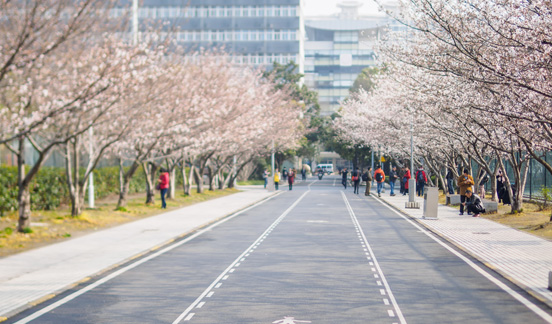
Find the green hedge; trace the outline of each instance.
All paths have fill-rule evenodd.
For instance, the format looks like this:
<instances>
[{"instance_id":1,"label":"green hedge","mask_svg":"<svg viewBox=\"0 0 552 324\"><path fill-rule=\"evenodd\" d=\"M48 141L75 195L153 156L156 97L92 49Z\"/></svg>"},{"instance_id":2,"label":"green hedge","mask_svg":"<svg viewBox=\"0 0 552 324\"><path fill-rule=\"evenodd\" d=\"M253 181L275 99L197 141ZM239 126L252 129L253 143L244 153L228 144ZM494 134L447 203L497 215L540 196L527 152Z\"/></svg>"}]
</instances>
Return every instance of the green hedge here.
<instances>
[{"instance_id":1,"label":"green hedge","mask_svg":"<svg viewBox=\"0 0 552 324\"><path fill-rule=\"evenodd\" d=\"M43 167L35 177L30 186L31 198L31 210L51 210L69 202L69 196L66 181L65 168L47 167ZM17 197L18 193L17 182L17 167L0 167L0 216L4 216L5 212L13 211L17 209ZM94 170L94 181L96 198L99 199L119 192L119 167L107 167ZM145 190L145 186L143 172L138 170L130 183L130 193L140 192ZM84 170L81 170L81 174L84 174Z\"/></svg>"}]
</instances>

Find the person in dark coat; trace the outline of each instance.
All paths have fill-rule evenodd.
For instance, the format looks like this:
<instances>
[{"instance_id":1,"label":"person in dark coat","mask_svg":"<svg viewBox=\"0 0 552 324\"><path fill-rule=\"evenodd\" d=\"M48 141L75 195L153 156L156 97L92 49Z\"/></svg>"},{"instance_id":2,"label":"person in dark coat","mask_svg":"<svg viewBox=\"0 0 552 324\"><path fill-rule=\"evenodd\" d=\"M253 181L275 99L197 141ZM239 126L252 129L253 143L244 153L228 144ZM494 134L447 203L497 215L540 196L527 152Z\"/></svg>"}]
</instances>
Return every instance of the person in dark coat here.
<instances>
[{"instance_id":1,"label":"person in dark coat","mask_svg":"<svg viewBox=\"0 0 552 324\"><path fill-rule=\"evenodd\" d=\"M416 184L416 190L417 196L423 196L424 194L424 188L426 183L428 182L426 173L423 169L423 166L420 166L415 176Z\"/></svg>"},{"instance_id":2,"label":"person in dark coat","mask_svg":"<svg viewBox=\"0 0 552 324\"><path fill-rule=\"evenodd\" d=\"M465 193L466 196L466 200L462 205L466 207L468 213L473 213L473 217L479 217L481 213L485 213L485 209L482 203L482 201L480 197L472 192L472 191L468 189Z\"/></svg>"},{"instance_id":3,"label":"person in dark coat","mask_svg":"<svg viewBox=\"0 0 552 324\"><path fill-rule=\"evenodd\" d=\"M395 196L394 189L396 180L400 178L399 177L396 167L397 166L393 166L392 169L389 174L390 195L391 196Z\"/></svg>"},{"instance_id":4,"label":"person in dark coat","mask_svg":"<svg viewBox=\"0 0 552 324\"><path fill-rule=\"evenodd\" d=\"M295 171L294 169L290 169L289 173L287 179L288 177L289 190L292 190L293 185L296 175Z\"/></svg>"},{"instance_id":5,"label":"person in dark coat","mask_svg":"<svg viewBox=\"0 0 552 324\"><path fill-rule=\"evenodd\" d=\"M347 189L347 179L348 173L347 168L345 168L341 171L342 179L342 184L344 187L344 189Z\"/></svg>"},{"instance_id":6,"label":"person in dark coat","mask_svg":"<svg viewBox=\"0 0 552 324\"><path fill-rule=\"evenodd\" d=\"M357 168L356 170L352 172L351 180L354 188L354 194L359 194L359 188L361 179L361 175L359 170Z\"/></svg>"},{"instance_id":7,"label":"person in dark coat","mask_svg":"<svg viewBox=\"0 0 552 324\"><path fill-rule=\"evenodd\" d=\"M451 169L448 169L447 175L446 176L448 193L451 195L454 194L453 182L454 180L454 175Z\"/></svg>"}]
</instances>

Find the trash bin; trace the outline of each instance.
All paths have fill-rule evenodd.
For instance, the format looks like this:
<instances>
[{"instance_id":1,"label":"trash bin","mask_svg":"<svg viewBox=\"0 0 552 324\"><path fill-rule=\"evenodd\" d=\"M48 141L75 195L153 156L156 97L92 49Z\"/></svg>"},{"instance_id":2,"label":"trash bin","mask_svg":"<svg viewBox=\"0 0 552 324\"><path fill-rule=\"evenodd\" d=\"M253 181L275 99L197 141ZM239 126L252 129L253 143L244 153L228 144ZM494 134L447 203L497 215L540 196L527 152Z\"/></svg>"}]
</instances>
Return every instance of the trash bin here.
<instances>
[{"instance_id":1,"label":"trash bin","mask_svg":"<svg viewBox=\"0 0 552 324\"><path fill-rule=\"evenodd\" d=\"M423 216L424 219L438 219L438 202L439 196L438 187L429 187L424 195L424 199Z\"/></svg>"}]
</instances>

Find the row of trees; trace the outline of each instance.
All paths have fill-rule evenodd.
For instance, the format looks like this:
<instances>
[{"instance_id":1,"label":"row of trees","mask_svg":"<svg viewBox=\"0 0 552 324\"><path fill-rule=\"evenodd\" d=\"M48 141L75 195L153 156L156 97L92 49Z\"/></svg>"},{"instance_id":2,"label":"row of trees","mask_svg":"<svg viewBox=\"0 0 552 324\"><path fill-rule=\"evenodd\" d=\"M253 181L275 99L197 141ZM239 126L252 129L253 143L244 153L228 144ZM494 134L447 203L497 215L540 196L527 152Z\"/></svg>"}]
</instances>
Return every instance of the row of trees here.
<instances>
[{"instance_id":1,"label":"row of trees","mask_svg":"<svg viewBox=\"0 0 552 324\"><path fill-rule=\"evenodd\" d=\"M209 188L214 190L215 178L218 174L220 188L232 183L241 168L256 157L269 154L273 142L278 150L292 149L307 130L303 113L305 105L293 99L291 87L275 82L273 77L256 70L232 65L228 56L221 52L182 53L170 40L151 39L148 43L130 44L118 34L106 32L118 22L104 19L105 13L112 5L110 1L94 0L73 1L33 0L22 8L18 2L0 0L0 145L4 145L18 157L18 180L19 232L30 225L30 202L29 185L53 150L61 150L65 157L68 187L74 216L81 214L89 176L101 160L107 157L118 159L121 165L119 206L125 206L130 180L141 166L147 174L147 202L153 202L156 172L161 163L165 163L175 184L176 171L181 169L186 193L190 191L191 181L196 180L199 192L203 191L203 174L209 174ZM26 143L30 143L39 156L36 163L26 172ZM174 184L169 196L174 197ZM125 162L130 168L122 167Z\"/></svg>"},{"instance_id":2,"label":"row of trees","mask_svg":"<svg viewBox=\"0 0 552 324\"><path fill-rule=\"evenodd\" d=\"M421 158L444 186L443 171L449 168L457 172L459 164L471 170L472 161L491 176L493 193L495 192L496 174L500 168L506 176L505 163L512 165L514 178L506 181L507 193L513 198L512 211L521 211L529 159L536 159L552 174L552 166L543 159L544 153L552 148L552 8L549 1L485 0L474 2L459 0L403 0L401 13L389 13L406 26L402 31L389 33L378 49L383 67L381 73L374 77L376 86L353 97L343 104L342 116L335 124L335 128L342 138L354 144L384 148L388 154L398 159L408 158L410 154L410 134L414 136L416 159Z\"/></svg>"}]
</instances>

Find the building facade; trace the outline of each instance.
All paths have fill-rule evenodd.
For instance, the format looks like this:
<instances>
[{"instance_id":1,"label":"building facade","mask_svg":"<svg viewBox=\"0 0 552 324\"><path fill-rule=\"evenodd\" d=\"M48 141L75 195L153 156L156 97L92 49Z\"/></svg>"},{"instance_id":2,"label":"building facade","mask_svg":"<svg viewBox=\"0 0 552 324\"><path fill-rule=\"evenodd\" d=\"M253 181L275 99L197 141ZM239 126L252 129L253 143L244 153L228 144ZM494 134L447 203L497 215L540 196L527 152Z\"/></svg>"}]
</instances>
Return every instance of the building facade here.
<instances>
[{"instance_id":1,"label":"building facade","mask_svg":"<svg viewBox=\"0 0 552 324\"><path fill-rule=\"evenodd\" d=\"M391 21L387 16L359 16L358 11L362 4L357 1L344 1L338 5L341 9L341 13L335 16L327 17L314 17L306 19L305 24L306 37L305 42L305 83L310 89L314 89L318 92L322 115L330 115L338 110L341 101L349 95L349 90L362 69L375 65L374 45Z\"/></svg>"},{"instance_id":2,"label":"building facade","mask_svg":"<svg viewBox=\"0 0 552 324\"><path fill-rule=\"evenodd\" d=\"M163 30L170 32L180 45L189 50L204 48L221 48L232 55L235 63L269 67L274 62L285 64L291 61L298 63L302 71L304 53L303 44L304 27L302 4L303 0L150 0L144 0L138 9L139 25L139 30L143 33L146 28L155 24L162 26ZM130 6L129 4L123 8L117 9L111 14L116 17L125 14Z\"/></svg>"}]
</instances>

